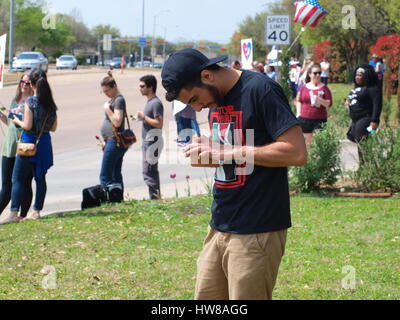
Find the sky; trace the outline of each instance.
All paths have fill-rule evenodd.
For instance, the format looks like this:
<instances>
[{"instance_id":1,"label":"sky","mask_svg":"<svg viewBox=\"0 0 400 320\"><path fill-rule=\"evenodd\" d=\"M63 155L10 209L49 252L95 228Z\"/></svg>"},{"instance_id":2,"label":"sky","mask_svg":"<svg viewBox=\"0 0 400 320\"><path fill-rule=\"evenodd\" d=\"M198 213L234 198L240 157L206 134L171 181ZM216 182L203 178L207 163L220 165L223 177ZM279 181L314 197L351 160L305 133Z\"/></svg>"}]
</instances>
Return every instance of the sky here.
<instances>
[{"instance_id":1,"label":"sky","mask_svg":"<svg viewBox=\"0 0 400 320\"><path fill-rule=\"evenodd\" d=\"M155 36L165 37L170 42L208 40L224 44L229 43L231 37L243 20L248 16L254 17L258 13L265 10L272 0L144 0L145 5L144 24L145 35L153 35L154 29L154 20L156 20ZM118 28L122 35L137 36L142 36L142 8L143 0L47 0L51 12L70 14L73 9L78 9L85 24L90 28L99 24L109 24Z\"/></svg>"}]
</instances>

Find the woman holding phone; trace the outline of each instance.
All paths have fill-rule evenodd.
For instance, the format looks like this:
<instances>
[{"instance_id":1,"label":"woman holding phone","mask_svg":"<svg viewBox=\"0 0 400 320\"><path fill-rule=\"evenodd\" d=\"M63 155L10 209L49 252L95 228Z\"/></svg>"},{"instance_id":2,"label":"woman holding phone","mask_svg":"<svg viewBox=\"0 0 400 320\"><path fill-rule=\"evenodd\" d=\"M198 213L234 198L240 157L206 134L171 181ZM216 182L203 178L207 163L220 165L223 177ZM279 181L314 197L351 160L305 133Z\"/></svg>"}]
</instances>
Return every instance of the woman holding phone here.
<instances>
[{"instance_id":1,"label":"woman holding phone","mask_svg":"<svg viewBox=\"0 0 400 320\"><path fill-rule=\"evenodd\" d=\"M12 101L7 116L4 113L0 112L0 119L8 128L6 136L5 135L2 151L2 167L1 174L2 188L0 192L0 214L2 213L7 206L11 198L12 184L12 175L16 158L16 151L17 141L22 133L22 129L17 127L12 120L15 115L23 120L24 106L26 99L34 94L33 93L28 75L24 74L21 78L17 88L16 95ZM23 196L21 203L21 208L20 217L25 217L30 207L32 199L32 189L31 184L33 176L30 176L25 180L26 192ZM5 220L6 221L10 219L10 213L0 215L0 222Z\"/></svg>"},{"instance_id":2,"label":"woman holding phone","mask_svg":"<svg viewBox=\"0 0 400 320\"><path fill-rule=\"evenodd\" d=\"M33 156L23 156L17 155L12 179L13 183L12 187L10 219L15 219L17 215L22 202L22 198L26 191L26 186L24 182L31 174L34 178L36 183L36 193L33 211L27 215L26 219L36 219L40 218L40 212L43 208L44 203L47 190L46 177L47 170L53 165L53 155L50 131L54 132L57 127L57 107L53 98L51 89L47 80L46 73L40 69L33 69L29 75L29 81L34 92L34 96L27 98L25 104L23 121L14 116L13 122L22 128L23 132L21 138L21 142L30 143L37 143L37 153Z\"/></svg>"}]
</instances>

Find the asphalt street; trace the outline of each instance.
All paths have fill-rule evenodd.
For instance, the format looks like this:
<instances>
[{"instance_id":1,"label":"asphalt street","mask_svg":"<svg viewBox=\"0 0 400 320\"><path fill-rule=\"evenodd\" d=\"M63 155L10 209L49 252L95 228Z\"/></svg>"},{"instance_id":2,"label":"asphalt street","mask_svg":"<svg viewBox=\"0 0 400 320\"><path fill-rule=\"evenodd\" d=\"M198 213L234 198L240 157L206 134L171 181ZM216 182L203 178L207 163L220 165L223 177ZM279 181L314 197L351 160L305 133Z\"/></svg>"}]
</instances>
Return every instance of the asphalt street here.
<instances>
[{"instance_id":1,"label":"asphalt street","mask_svg":"<svg viewBox=\"0 0 400 320\"><path fill-rule=\"evenodd\" d=\"M79 209L82 195L82 188L98 184L102 153L95 136L100 135L99 128L105 116L103 106L107 98L101 93L100 82L106 74L106 70L101 69L87 70L82 69L74 72L49 70L49 80L58 109L58 129L52 136L54 155L54 165L47 174L47 180L48 190L43 214L48 214ZM176 146L176 125L172 115L172 108L170 103L165 100L165 92L160 83L160 70L148 71L125 70L123 74L118 70L114 70L114 75L121 93L126 98L128 115L132 115L143 109L147 99L139 93L139 77L151 73L159 80L157 94L164 104L165 116L163 134L165 143L159 166L161 182L161 190L163 197L175 197L177 188L180 197L189 194L206 193L213 174L213 169L195 168L190 166L188 160L183 157L182 150ZM132 122L132 128L138 136L138 142L127 153L124 159L123 170L124 182L126 193L125 197L129 199L140 199L147 198L147 189L143 183L141 164L141 122ZM343 141L342 155L343 167L347 170L354 169L357 164L357 152L354 144L348 141ZM0 89L0 102L8 106L15 94L17 86L13 85ZM197 114L203 133L208 134L207 117L207 110ZM6 127L1 124L0 143L2 143ZM176 174L176 179L171 179L170 174Z\"/></svg>"},{"instance_id":2,"label":"asphalt street","mask_svg":"<svg viewBox=\"0 0 400 320\"><path fill-rule=\"evenodd\" d=\"M107 98L101 93L100 82L106 74L106 70L78 70L77 72L65 71L49 71L49 80L58 109L58 129L52 136L54 155L54 165L47 174L47 183L48 189L43 214L80 209L80 205L83 188L98 184L102 155L101 149L95 136L100 135L99 128L105 116L103 106ZM144 108L147 99L139 93L139 78L146 74L152 73L158 78L159 82L157 93L164 105L165 115L163 135L165 141L159 164L160 176L162 185L161 192L164 197L175 196L177 187L179 196L187 195L189 187L191 194L205 193L213 173L211 169L195 168L190 166L188 160L183 157L182 148L178 148L175 141L176 137L176 125L172 115L172 105L164 99L165 93L160 83L160 70L144 71L125 70L123 74L118 70L113 72L121 93L126 98L128 115L133 115ZM141 122L131 122L132 128L138 137L138 143L131 147L124 158L123 171L126 198L135 199L148 198L147 190L142 179L141 156ZM0 100L4 105L8 106L15 94L16 85L0 88ZM207 131L207 111L198 115L198 121L202 123L201 127ZM1 124L0 143L2 143L7 128ZM170 178L170 174L177 174L175 179ZM190 177L188 186L186 176Z\"/></svg>"}]
</instances>

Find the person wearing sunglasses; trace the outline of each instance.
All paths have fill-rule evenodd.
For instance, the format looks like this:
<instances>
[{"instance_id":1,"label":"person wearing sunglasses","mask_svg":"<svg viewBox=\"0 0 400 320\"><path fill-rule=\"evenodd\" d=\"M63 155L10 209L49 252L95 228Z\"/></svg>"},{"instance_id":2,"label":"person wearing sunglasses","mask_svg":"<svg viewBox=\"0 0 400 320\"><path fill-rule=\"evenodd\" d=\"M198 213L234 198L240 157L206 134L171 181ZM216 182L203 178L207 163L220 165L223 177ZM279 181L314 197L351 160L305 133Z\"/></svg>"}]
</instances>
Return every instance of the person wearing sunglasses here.
<instances>
[{"instance_id":1,"label":"person wearing sunglasses","mask_svg":"<svg viewBox=\"0 0 400 320\"><path fill-rule=\"evenodd\" d=\"M24 197L29 187L25 182L34 178L36 183L35 200L33 206L33 210L23 220L39 219L43 208L47 191L46 175L48 170L53 164L53 151L50 132L55 132L57 128L57 107L54 101L49 83L48 84L46 72L38 68L34 68L30 73L29 78L30 85L33 91L33 96L28 97L25 102L23 122L17 115L13 115L13 123L23 129L20 141L23 143L36 144L36 154L29 156L17 155L12 176L12 190L11 195L10 218L15 220L22 205Z\"/></svg>"},{"instance_id":2,"label":"person wearing sunglasses","mask_svg":"<svg viewBox=\"0 0 400 320\"><path fill-rule=\"evenodd\" d=\"M312 65L308 71L307 78L308 82L304 85L301 88L297 94L296 101L297 116L303 131L307 147L311 144L314 131L322 128L322 124L327 122L327 110L332 104L332 95L329 89L321 80L321 74L322 72L320 64L317 63Z\"/></svg>"},{"instance_id":3,"label":"person wearing sunglasses","mask_svg":"<svg viewBox=\"0 0 400 320\"><path fill-rule=\"evenodd\" d=\"M142 146L142 158L143 178L148 188L150 200L156 200L161 198L160 182L160 178L158 166L158 162L163 146L163 139L162 134L164 111L163 104L156 94L157 88L157 79L152 75L146 75L140 78L139 89L142 96L146 97L147 101L143 111L137 112L136 117L138 120L142 121L142 137L143 141Z\"/></svg>"},{"instance_id":4,"label":"person wearing sunglasses","mask_svg":"<svg viewBox=\"0 0 400 320\"><path fill-rule=\"evenodd\" d=\"M23 74L17 87L16 96L12 101L7 116L2 112L0 110L0 118L3 123L8 126L6 137L5 135L2 151L2 168L1 172L2 188L0 192L0 214L4 211L11 199L12 185L12 175L16 158L16 150L17 142L22 133L22 129L14 124L12 120L15 115L23 120L24 110L24 105L27 98L33 95L33 91L27 74ZM21 203L21 208L20 217L26 217L28 211L30 207L32 199L32 189L31 185L32 177L28 177L26 180L26 193L24 193ZM11 216L9 212L0 215L0 224L10 223L18 220L21 218Z\"/></svg>"}]
</instances>

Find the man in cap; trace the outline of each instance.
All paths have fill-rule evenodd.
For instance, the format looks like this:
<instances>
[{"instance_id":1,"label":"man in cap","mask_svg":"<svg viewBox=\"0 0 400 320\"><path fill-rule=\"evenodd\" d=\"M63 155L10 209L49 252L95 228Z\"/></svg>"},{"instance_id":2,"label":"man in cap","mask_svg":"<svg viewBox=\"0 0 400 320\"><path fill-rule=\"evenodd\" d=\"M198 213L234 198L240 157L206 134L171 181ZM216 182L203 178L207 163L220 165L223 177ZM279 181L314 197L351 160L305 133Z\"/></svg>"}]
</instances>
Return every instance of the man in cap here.
<instances>
[{"instance_id":1,"label":"man in cap","mask_svg":"<svg viewBox=\"0 0 400 320\"><path fill-rule=\"evenodd\" d=\"M185 156L209 160L221 164L216 170L213 193L212 216L208 233L199 259L195 295L195 299L272 299L272 292L277 276L279 265L284 252L287 230L291 225L290 217L287 167L302 165L306 162L306 147L300 126L279 84L258 73L220 67L217 63L226 60L226 56L209 59L197 50L191 49L183 49L172 54L166 62L162 71L162 83L167 92L165 98L169 101L176 99L191 106L195 110L210 109L209 120L212 131L211 141L204 137L185 147Z\"/></svg>"}]
</instances>

